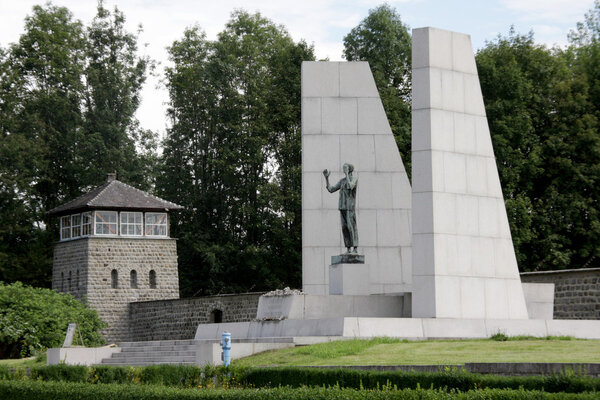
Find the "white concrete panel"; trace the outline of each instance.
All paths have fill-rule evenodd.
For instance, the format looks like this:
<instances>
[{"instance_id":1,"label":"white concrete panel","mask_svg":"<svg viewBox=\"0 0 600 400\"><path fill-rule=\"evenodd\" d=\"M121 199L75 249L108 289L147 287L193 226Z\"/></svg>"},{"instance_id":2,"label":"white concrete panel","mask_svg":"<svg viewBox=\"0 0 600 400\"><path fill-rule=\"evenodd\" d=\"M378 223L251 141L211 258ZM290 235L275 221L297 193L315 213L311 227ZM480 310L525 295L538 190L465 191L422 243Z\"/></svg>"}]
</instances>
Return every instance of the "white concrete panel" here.
<instances>
[{"instance_id":1,"label":"white concrete panel","mask_svg":"<svg viewBox=\"0 0 600 400\"><path fill-rule=\"evenodd\" d=\"M433 216L433 193L429 192L427 193L413 193L412 196L414 204L418 204L419 206L413 208L412 223L412 235L426 233L434 233Z\"/></svg>"},{"instance_id":2,"label":"white concrete panel","mask_svg":"<svg viewBox=\"0 0 600 400\"><path fill-rule=\"evenodd\" d=\"M430 145L432 150L449 151L455 151L455 127L454 118L457 113L450 111L435 109L430 109L431 118Z\"/></svg>"},{"instance_id":3,"label":"white concrete panel","mask_svg":"<svg viewBox=\"0 0 600 400\"><path fill-rule=\"evenodd\" d=\"M479 116L486 116L485 108L481 91L478 76L471 74L462 74L463 78L464 90L464 112L468 114Z\"/></svg>"},{"instance_id":4,"label":"white concrete panel","mask_svg":"<svg viewBox=\"0 0 600 400\"><path fill-rule=\"evenodd\" d=\"M340 135L340 157L341 163L339 172L342 172L343 163L347 162L354 165L356 173L365 172L370 172L375 171L375 152L374 135Z\"/></svg>"},{"instance_id":5,"label":"white concrete panel","mask_svg":"<svg viewBox=\"0 0 600 400\"><path fill-rule=\"evenodd\" d=\"M392 193L391 174L383 173L362 172L359 176L357 196L358 203L362 209L381 209L392 208Z\"/></svg>"},{"instance_id":6,"label":"white concrete panel","mask_svg":"<svg viewBox=\"0 0 600 400\"><path fill-rule=\"evenodd\" d=\"M478 201L477 197L466 195L457 195L456 200L457 233L464 235L469 235L474 236L479 234L479 224Z\"/></svg>"},{"instance_id":7,"label":"white concrete panel","mask_svg":"<svg viewBox=\"0 0 600 400\"><path fill-rule=\"evenodd\" d=\"M308 172L321 172L325 169L331 170L340 164L339 155L339 136L335 135L305 135L302 139L302 153L303 171Z\"/></svg>"},{"instance_id":8,"label":"white concrete panel","mask_svg":"<svg viewBox=\"0 0 600 400\"><path fill-rule=\"evenodd\" d=\"M412 251L413 267L413 275L434 275L434 243L433 234L415 234L413 237Z\"/></svg>"},{"instance_id":9,"label":"white concrete panel","mask_svg":"<svg viewBox=\"0 0 600 400\"><path fill-rule=\"evenodd\" d=\"M486 318L497 319L509 319L510 317L508 309L508 294L506 284L506 280L502 279L485 279L485 296Z\"/></svg>"},{"instance_id":10,"label":"white concrete panel","mask_svg":"<svg viewBox=\"0 0 600 400\"><path fill-rule=\"evenodd\" d=\"M368 62L352 62L348 63L339 63L340 85L340 97L369 97L378 98L379 94L372 74Z\"/></svg>"},{"instance_id":11,"label":"white concrete panel","mask_svg":"<svg viewBox=\"0 0 600 400\"><path fill-rule=\"evenodd\" d=\"M489 197L479 197L479 231L481 236L490 237L498 237L499 233L499 218L497 214L497 199Z\"/></svg>"},{"instance_id":12,"label":"white concrete panel","mask_svg":"<svg viewBox=\"0 0 600 400\"><path fill-rule=\"evenodd\" d=\"M403 224L402 217L398 211L390 209L379 209L377 212L377 242L378 246L400 246L400 238L399 231L406 227L405 225L408 221Z\"/></svg>"},{"instance_id":13,"label":"white concrete panel","mask_svg":"<svg viewBox=\"0 0 600 400\"><path fill-rule=\"evenodd\" d=\"M412 318L427 318L436 316L436 303L435 296L431 296L436 292L435 281L435 277L430 275L418 275L413 272L413 282L412 305Z\"/></svg>"},{"instance_id":14,"label":"white concrete panel","mask_svg":"<svg viewBox=\"0 0 600 400\"><path fill-rule=\"evenodd\" d=\"M458 256L457 237L453 234L442 234L440 233L435 235L435 248L434 252L435 268L435 272L436 276L456 275Z\"/></svg>"},{"instance_id":15,"label":"white concrete panel","mask_svg":"<svg viewBox=\"0 0 600 400\"><path fill-rule=\"evenodd\" d=\"M379 247L378 250L380 270L380 282L383 283L390 282L388 283L397 282L401 283L402 270L401 265L401 247Z\"/></svg>"},{"instance_id":16,"label":"white concrete panel","mask_svg":"<svg viewBox=\"0 0 600 400\"><path fill-rule=\"evenodd\" d=\"M429 94L430 90L430 68L415 68L412 72L412 108L413 112L417 110L428 109L431 107Z\"/></svg>"},{"instance_id":17,"label":"white concrete panel","mask_svg":"<svg viewBox=\"0 0 600 400\"><path fill-rule=\"evenodd\" d=\"M358 98L358 134L378 135L380 134L385 135L392 134L381 100L378 98Z\"/></svg>"},{"instance_id":18,"label":"white concrete panel","mask_svg":"<svg viewBox=\"0 0 600 400\"><path fill-rule=\"evenodd\" d=\"M324 251L322 247L303 247L302 254L304 265L302 273L303 284L323 284L326 282L325 275L326 270L323 266L328 263L325 259Z\"/></svg>"},{"instance_id":19,"label":"white concrete panel","mask_svg":"<svg viewBox=\"0 0 600 400\"><path fill-rule=\"evenodd\" d=\"M553 302L555 293L555 283L541 283L523 282L522 285L524 295L528 301L537 302ZM552 317L547 318L542 319L552 319Z\"/></svg>"},{"instance_id":20,"label":"white concrete panel","mask_svg":"<svg viewBox=\"0 0 600 400\"><path fill-rule=\"evenodd\" d=\"M477 74L477 70L474 56L471 44L470 36L452 31L452 50L453 70L466 73Z\"/></svg>"},{"instance_id":21,"label":"white concrete panel","mask_svg":"<svg viewBox=\"0 0 600 400\"><path fill-rule=\"evenodd\" d=\"M492 197L503 198L503 195L499 178L499 174L497 169L496 160L493 158L485 158L487 166L486 168L487 182L487 195Z\"/></svg>"},{"instance_id":22,"label":"white concrete panel","mask_svg":"<svg viewBox=\"0 0 600 400\"><path fill-rule=\"evenodd\" d=\"M317 134L321 134L321 98L303 98L302 101L301 111L302 115L302 134L305 135Z\"/></svg>"},{"instance_id":23,"label":"white concrete panel","mask_svg":"<svg viewBox=\"0 0 600 400\"><path fill-rule=\"evenodd\" d=\"M368 264L338 264L329 266L329 295L370 295L370 287L364 283L369 281L369 268Z\"/></svg>"},{"instance_id":24,"label":"white concrete panel","mask_svg":"<svg viewBox=\"0 0 600 400\"><path fill-rule=\"evenodd\" d=\"M457 226L456 215L456 195L452 193L442 192L433 192L433 224L434 232L440 233L455 234Z\"/></svg>"},{"instance_id":25,"label":"white concrete panel","mask_svg":"<svg viewBox=\"0 0 600 400\"><path fill-rule=\"evenodd\" d=\"M391 177L392 179L392 191L393 199L392 208L397 209L404 209L411 210L412 206L412 202L411 187L406 173L393 173Z\"/></svg>"},{"instance_id":26,"label":"white concrete panel","mask_svg":"<svg viewBox=\"0 0 600 400\"><path fill-rule=\"evenodd\" d=\"M411 124L412 138L412 151L414 152L422 150L426 150L431 148L431 117L434 111L430 109L421 109L419 110L415 110L412 114Z\"/></svg>"},{"instance_id":27,"label":"white concrete panel","mask_svg":"<svg viewBox=\"0 0 600 400\"><path fill-rule=\"evenodd\" d=\"M339 84L339 63L319 62L315 62L303 61L301 69L301 93L302 97L337 97L340 95Z\"/></svg>"},{"instance_id":28,"label":"white concrete panel","mask_svg":"<svg viewBox=\"0 0 600 400\"><path fill-rule=\"evenodd\" d=\"M401 252L401 260L402 278L402 282L408 284L412 284L412 265L413 267L412 256L413 250L411 246L404 246L400 248Z\"/></svg>"},{"instance_id":29,"label":"white concrete panel","mask_svg":"<svg viewBox=\"0 0 600 400\"><path fill-rule=\"evenodd\" d=\"M378 211L376 210L361 209L357 211L357 223L359 235L359 243L361 247L372 246L377 246L377 234L378 230L377 221L377 215Z\"/></svg>"},{"instance_id":30,"label":"white concrete panel","mask_svg":"<svg viewBox=\"0 0 600 400\"><path fill-rule=\"evenodd\" d=\"M304 210L302 215L303 231L303 246L316 247L328 246L332 247L341 245L340 234L337 232L341 230L341 225L340 214L338 210Z\"/></svg>"},{"instance_id":31,"label":"white concrete panel","mask_svg":"<svg viewBox=\"0 0 600 400\"><path fill-rule=\"evenodd\" d=\"M322 173L316 172L308 172L304 174L303 173L302 178L303 190L306 195L302 197L302 205L303 209L320 209L322 205L321 203L322 199L323 185L323 181L324 181Z\"/></svg>"},{"instance_id":32,"label":"white concrete panel","mask_svg":"<svg viewBox=\"0 0 600 400\"><path fill-rule=\"evenodd\" d=\"M432 155L434 154L439 155L443 153L427 151L412 151L412 169L413 183L412 190L416 193L428 192L432 190ZM443 165L443 159L442 161L442 167Z\"/></svg>"},{"instance_id":33,"label":"white concrete panel","mask_svg":"<svg viewBox=\"0 0 600 400\"><path fill-rule=\"evenodd\" d=\"M423 338L423 329L421 319L403 318L358 318L359 333L361 337L380 337L384 336L391 337L414 338Z\"/></svg>"},{"instance_id":34,"label":"white concrete panel","mask_svg":"<svg viewBox=\"0 0 600 400\"><path fill-rule=\"evenodd\" d=\"M466 158L466 175L467 193L472 195L483 196L487 195L487 158L474 156L471 156Z\"/></svg>"},{"instance_id":35,"label":"white concrete panel","mask_svg":"<svg viewBox=\"0 0 600 400\"><path fill-rule=\"evenodd\" d=\"M477 153L480 155L493 157L494 154L492 144L491 137L488 125L487 118L484 116L473 116L475 126L477 146Z\"/></svg>"},{"instance_id":36,"label":"white concrete panel","mask_svg":"<svg viewBox=\"0 0 600 400\"><path fill-rule=\"evenodd\" d=\"M429 30L428 35L428 42L429 66L449 70L453 69L453 62L452 51L453 47L452 36L452 32L445 30L433 28L426 28Z\"/></svg>"},{"instance_id":37,"label":"white concrete panel","mask_svg":"<svg viewBox=\"0 0 600 400\"><path fill-rule=\"evenodd\" d=\"M412 30L412 65L413 69L424 67L430 65L429 56L429 28L417 28Z\"/></svg>"},{"instance_id":38,"label":"white concrete panel","mask_svg":"<svg viewBox=\"0 0 600 400\"><path fill-rule=\"evenodd\" d=\"M335 97L331 98L322 98L322 134L347 135L356 135L357 131L357 100L354 98L344 98Z\"/></svg>"},{"instance_id":39,"label":"white concrete panel","mask_svg":"<svg viewBox=\"0 0 600 400\"><path fill-rule=\"evenodd\" d=\"M482 319L462 319L430 318L422 319L424 330L424 334L426 338L479 338L486 337L486 332L485 321Z\"/></svg>"},{"instance_id":40,"label":"white concrete panel","mask_svg":"<svg viewBox=\"0 0 600 400\"><path fill-rule=\"evenodd\" d=\"M376 155L376 171L389 172L395 172L403 169L401 157L395 140L393 135L374 135L374 139Z\"/></svg>"},{"instance_id":41,"label":"white concrete panel","mask_svg":"<svg viewBox=\"0 0 600 400\"><path fill-rule=\"evenodd\" d=\"M473 319L477 318L481 318L485 316L485 289L484 280L480 278L466 277L461 279L460 283L461 297L461 318Z\"/></svg>"},{"instance_id":42,"label":"white concrete panel","mask_svg":"<svg viewBox=\"0 0 600 400\"><path fill-rule=\"evenodd\" d=\"M460 278L453 276L444 276L438 275L435 277L436 293L436 310L438 318L459 318L461 310L461 291Z\"/></svg>"},{"instance_id":43,"label":"white concrete panel","mask_svg":"<svg viewBox=\"0 0 600 400\"><path fill-rule=\"evenodd\" d=\"M547 334L551 336L572 336L577 338L600 339L600 320L546 320Z\"/></svg>"},{"instance_id":44,"label":"white concrete panel","mask_svg":"<svg viewBox=\"0 0 600 400\"><path fill-rule=\"evenodd\" d=\"M442 88L442 109L449 110L461 113L465 112L465 85L463 79L464 74L455 72L450 70L441 70Z\"/></svg>"},{"instance_id":45,"label":"white concrete panel","mask_svg":"<svg viewBox=\"0 0 600 400\"><path fill-rule=\"evenodd\" d=\"M467 193L466 161L467 156L455 152L444 152L444 187L446 192L455 193Z\"/></svg>"},{"instance_id":46,"label":"white concrete panel","mask_svg":"<svg viewBox=\"0 0 600 400\"><path fill-rule=\"evenodd\" d=\"M454 270L454 274L459 276L468 277L473 276L472 266L471 265L472 251L471 244L472 244L470 236L466 236L456 235L456 245L457 261Z\"/></svg>"},{"instance_id":47,"label":"white concrete panel","mask_svg":"<svg viewBox=\"0 0 600 400\"><path fill-rule=\"evenodd\" d=\"M443 73L448 71L442 69L436 68L425 68L424 70L428 71L427 78L428 76L428 86L429 92L428 94L429 98L422 103L425 104L425 108L429 107L435 109L444 109ZM419 91L422 89L416 89Z\"/></svg>"},{"instance_id":48,"label":"white concrete panel","mask_svg":"<svg viewBox=\"0 0 600 400\"><path fill-rule=\"evenodd\" d=\"M303 289L302 289L304 293L318 295L328 295L329 288L328 284L303 284Z\"/></svg>"},{"instance_id":49,"label":"white concrete panel","mask_svg":"<svg viewBox=\"0 0 600 400\"><path fill-rule=\"evenodd\" d=\"M493 240L494 246L495 270L495 276L512 279L519 279L517 267L517 263L513 245L511 240L502 238Z\"/></svg>"},{"instance_id":50,"label":"white concrete panel","mask_svg":"<svg viewBox=\"0 0 600 400\"><path fill-rule=\"evenodd\" d=\"M489 277L491 278L495 276L494 238L489 238L476 236L471 238L473 251L472 266L473 275L481 277Z\"/></svg>"},{"instance_id":51,"label":"white concrete panel","mask_svg":"<svg viewBox=\"0 0 600 400\"><path fill-rule=\"evenodd\" d=\"M473 154L477 154L477 145L475 127L475 119L473 116L461 113L454 113L454 125L455 151L459 153Z\"/></svg>"},{"instance_id":52,"label":"white concrete panel","mask_svg":"<svg viewBox=\"0 0 600 400\"><path fill-rule=\"evenodd\" d=\"M518 277L515 279L505 279L507 289L508 303L508 308L509 318L514 319L527 319L529 318L524 296L521 284L520 278Z\"/></svg>"}]
</instances>

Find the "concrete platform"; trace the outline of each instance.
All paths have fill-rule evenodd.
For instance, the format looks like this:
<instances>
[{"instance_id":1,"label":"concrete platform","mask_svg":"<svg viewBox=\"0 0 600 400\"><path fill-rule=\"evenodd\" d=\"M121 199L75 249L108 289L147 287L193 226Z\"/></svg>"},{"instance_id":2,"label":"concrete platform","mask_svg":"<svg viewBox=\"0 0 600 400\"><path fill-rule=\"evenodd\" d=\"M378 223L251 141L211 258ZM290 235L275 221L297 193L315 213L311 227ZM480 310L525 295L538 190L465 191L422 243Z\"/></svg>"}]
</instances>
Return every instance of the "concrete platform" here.
<instances>
[{"instance_id":1,"label":"concrete platform","mask_svg":"<svg viewBox=\"0 0 600 400\"><path fill-rule=\"evenodd\" d=\"M499 332L510 336L527 335L540 337L551 336L570 336L582 339L600 339L600 320L519 320L419 318L378 318L341 317L317 319L269 321L256 321L235 323L205 324L199 325L194 339L219 339L222 332L226 331L231 333L233 338L239 339L268 337L272 338L283 337L309 337L365 338L378 337L395 337L415 340L436 339L464 339L487 338Z\"/></svg>"}]
</instances>

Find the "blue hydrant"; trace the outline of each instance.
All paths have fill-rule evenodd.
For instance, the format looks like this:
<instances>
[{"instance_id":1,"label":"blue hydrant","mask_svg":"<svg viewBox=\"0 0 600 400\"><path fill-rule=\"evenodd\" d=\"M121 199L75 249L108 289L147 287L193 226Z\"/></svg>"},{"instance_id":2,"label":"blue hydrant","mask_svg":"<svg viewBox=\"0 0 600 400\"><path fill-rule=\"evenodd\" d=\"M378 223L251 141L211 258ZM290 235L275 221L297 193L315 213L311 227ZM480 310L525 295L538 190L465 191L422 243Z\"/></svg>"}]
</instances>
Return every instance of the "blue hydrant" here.
<instances>
[{"instance_id":1,"label":"blue hydrant","mask_svg":"<svg viewBox=\"0 0 600 400\"><path fill-rule=\"evenodd\" d=\"M231 334L228 332L223 332L222 335L221 343L222 349L222 358L223 364L224 366L228 366L230 365L231 357L230 350L231 352Z\"/></svg>"}]
</instances>

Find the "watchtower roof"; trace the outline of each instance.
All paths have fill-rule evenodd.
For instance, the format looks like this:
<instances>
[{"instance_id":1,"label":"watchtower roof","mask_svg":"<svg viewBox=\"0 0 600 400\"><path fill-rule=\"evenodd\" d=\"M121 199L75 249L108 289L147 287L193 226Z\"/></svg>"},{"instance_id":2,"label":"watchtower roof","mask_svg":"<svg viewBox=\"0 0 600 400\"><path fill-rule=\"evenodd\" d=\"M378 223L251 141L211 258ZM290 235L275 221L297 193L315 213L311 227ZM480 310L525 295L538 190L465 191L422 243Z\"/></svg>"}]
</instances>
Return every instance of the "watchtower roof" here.
<instances>
[{"instance_id":1,"label":"watchtower roof","mask_svg":"<svg viewBox=\"0 0 600 400\"><path fill-rule=\"evenodd\" d=\"M106 182L102 185L97 187L77 198L53 209L48 212L49 215L69 214L75 211L80 211L98 209L139 210L152 211L170 211L183 209L183 207L172 202L160 198L126 184L116 179L116 174L108 174Z\"/></svg>"}]
</instances>

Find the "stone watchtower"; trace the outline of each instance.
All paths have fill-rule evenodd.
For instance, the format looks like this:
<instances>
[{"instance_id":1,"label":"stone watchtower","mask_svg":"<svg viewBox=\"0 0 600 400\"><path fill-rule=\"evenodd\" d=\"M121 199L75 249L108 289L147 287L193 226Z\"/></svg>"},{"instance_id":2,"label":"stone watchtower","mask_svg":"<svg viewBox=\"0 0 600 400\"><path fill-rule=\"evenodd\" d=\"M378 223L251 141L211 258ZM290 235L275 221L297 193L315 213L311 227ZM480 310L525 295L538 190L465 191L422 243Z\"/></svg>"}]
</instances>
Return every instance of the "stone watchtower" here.
<instances>
[{"instance_id":1,"label":"stone watchtower","mask_svg":"<svg viewBox=\"0 0 600 400\"><path fill-rule=\"evenodd\" d=\"M78 198L49 211L50 215L58 217L60 221L60 239L56 244L54 250L52 288L60 292L70 293L98 311L99 315L110 326L102 332L109 342L129 340L129 303L143 301L179 298L176 240L169 237L169 211L183 209L178 205L161 199L116 180L116 174L108 174L106 182Z\"/></svg>"}]
</instances>

